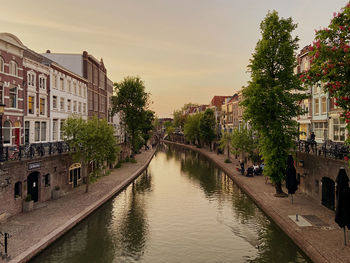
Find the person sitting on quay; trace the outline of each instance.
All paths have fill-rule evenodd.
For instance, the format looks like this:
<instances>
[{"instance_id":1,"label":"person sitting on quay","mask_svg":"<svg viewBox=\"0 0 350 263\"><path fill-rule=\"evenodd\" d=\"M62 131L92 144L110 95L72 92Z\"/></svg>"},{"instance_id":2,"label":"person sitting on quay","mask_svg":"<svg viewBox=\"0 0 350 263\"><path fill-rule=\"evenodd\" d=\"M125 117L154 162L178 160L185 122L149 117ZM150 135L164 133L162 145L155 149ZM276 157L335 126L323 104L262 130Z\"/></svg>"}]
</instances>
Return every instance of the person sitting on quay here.
<instances>
[{"instance_id":1,"label":"person sitting on quay","mask_svg":"<svg viewBox=\"0 0 350 263\"><path fill-rule=\"evenodd\" d=\"M253 166L250 166L247 170L247 175L245 176L249 177L253 177L254 170Z\"/></svg>"},{"instance_id":2,"label":"person sitting on quay","mask_svg":"<svg viewBox=\"0 0 350 263\"><path fill-rule=\"evenodd\" d=\"M239 161L241 169L241 173L244 177L245 168L244 167L244 162L241 160Z\"/></svg>"},{"instance_id":3,"label":"person sitting on quay","mask_svg":"<svg viewBox=\"0 0 350 263\"><path fill-rule=\"evenodd\" d=\"M260 173L260 169L259 164L258 166L255 162L253 166L254 175L259 175Z\"/></svg>"}]
</instances>

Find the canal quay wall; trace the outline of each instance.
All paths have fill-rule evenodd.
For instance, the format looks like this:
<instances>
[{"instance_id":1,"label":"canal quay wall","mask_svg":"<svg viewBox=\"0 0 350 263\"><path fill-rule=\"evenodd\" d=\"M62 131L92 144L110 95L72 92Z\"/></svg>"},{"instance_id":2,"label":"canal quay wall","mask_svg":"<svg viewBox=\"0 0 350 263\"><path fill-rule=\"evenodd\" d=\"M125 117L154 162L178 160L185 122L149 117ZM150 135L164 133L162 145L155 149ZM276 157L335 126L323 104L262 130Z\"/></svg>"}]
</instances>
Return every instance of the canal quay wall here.
<instances>
[{"instance_id":1,"label":"canal quay wall","mask_svg":"<svg viewBox=\"0 0 350 263\"><path fill-rule=\"evenodd\" d=\"M111 170L110 175L101 178L96 182L90 185L88 193L85 193L85 185L78 187L73 191L60 199L46 202L40 207L28 213L21 213L11 217L7 221L0 224L0 230L2 233L6 232L10 234L8 255L12 258L9 262L0 258L0 262L20 263L28 261L47 247L102 205L124 189L138 177L147 168L155 153L156 149L151 149L135 156L137 163L123 163L121 168Z\"/></svg>"},{"instance_id":2,"label":"canal quay wall","mask_svg":"<svg viewBox=\"0 0 350 263\"><path fill-rule=\"evenodd\" d=\"M344 246L344 236L343 231L334 221L335 216L334 212L320 204L320 202L300 191L295 194L293 205L290 198L280 198L274 197L275 189L271 183L267 183L264 176L244 177L236 170L239 166L238 160L234 158L231 159L232 163L225 163L226 155L219 155L206 149L184 144L167 141L162 141L167 143L172 144L198 152L214 162L220 168L249 196L253 199L256 204L276 223L313 262L320 263L350 263L350 245ZM310 226L304 226L298 225L295 219L297 213L302 218L309 218ZM303 159L307 163L309 160ZM348 238L348 244L350 243Z\"/></svg>"}]
</instances>

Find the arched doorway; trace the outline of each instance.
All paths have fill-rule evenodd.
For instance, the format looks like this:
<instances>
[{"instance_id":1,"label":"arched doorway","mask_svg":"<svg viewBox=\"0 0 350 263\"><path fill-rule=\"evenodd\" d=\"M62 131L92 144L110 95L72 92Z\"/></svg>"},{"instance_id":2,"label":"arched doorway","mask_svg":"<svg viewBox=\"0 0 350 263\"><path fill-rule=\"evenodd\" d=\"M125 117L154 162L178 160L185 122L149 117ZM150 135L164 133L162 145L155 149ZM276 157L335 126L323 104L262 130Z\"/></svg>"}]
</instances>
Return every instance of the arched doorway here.
<instances>
[{"instance_id":1,"label":"arched doorway","mask_svg":"<svg viewBox=\"0 0 350 263\"><path fill-rule=\"evenodd\" d=\"M33 201L36 202L38 201L38 189L39 189L38 185L39 177L40 173L38 172L32 172L32 173L28 175L27 180L27 193L30 194Z\"/></svg>"},{"instance_id":2,"label":"arched doorway","mask_svg":"<svg viewBox=\"0 0 350 263\"><path fill-rule=\"evenodd\" d=\"M335 183L331 178L327 177L323 177L322 180L322 205L323 205L332 210L336 209L335 208Z\"/></svg>"},{"instance_id":3,"label":"arched doorway","mask_svg":"<svg viewBox=\"0 0 350 263\"><path fill-rule=\"evenodd\" d=\"M81 180L81 164L79 163L74 163L76 164L72 164L69 169L69 184L72 184L73 187L77 187L78 185L78 181Z\"/></svg>"}]
</instances>

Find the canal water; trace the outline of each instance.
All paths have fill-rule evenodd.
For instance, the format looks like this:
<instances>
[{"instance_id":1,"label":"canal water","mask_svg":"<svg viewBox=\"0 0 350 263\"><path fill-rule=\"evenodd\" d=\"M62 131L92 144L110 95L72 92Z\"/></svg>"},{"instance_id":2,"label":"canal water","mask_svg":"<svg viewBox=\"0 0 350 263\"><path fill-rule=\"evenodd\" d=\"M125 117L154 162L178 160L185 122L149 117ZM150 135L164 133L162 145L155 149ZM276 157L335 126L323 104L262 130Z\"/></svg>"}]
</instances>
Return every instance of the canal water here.
<instances>
[{"instance_id":1,"label":"canal water","mask_svg":"<svg viewBox=\"0 0 350 263\"><path fill-rule=\"evenodd\" d=\"M163 145L151 162L147 171L143 174L122 192L104 205L30 262L65 262L103 263L116 262L218 262L264 262L268 263L301 262L310 262L297 247L228 177L210 161L194 152L173 146Z\"/></svg>"}]
</instances>

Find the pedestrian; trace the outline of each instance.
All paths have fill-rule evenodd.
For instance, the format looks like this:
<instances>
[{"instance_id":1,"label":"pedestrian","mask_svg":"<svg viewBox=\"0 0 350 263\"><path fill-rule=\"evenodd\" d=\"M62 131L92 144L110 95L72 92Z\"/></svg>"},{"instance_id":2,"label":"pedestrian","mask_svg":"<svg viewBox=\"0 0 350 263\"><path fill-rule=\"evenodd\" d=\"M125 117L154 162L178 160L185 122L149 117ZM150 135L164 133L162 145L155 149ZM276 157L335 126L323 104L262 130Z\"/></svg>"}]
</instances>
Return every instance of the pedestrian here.
<instances>
[{"instance_id":1,"label":"pedestrian","mask_svg":"<svg viewBox=\"0 0 350 263\"><path fill-rule=\"evenodd\" d=\"M254 163L253 167L254 171L254 175L258 175L259 173L259 165L258 165Z\"/></svg>"},{"instance_id":2,"label":"pedestrian","mask_svg":"<svg viewBox=\"0 0 350 263\"><path fill-rule=\"evenodd\" d=\"M314 142L315 140L315 136L314 132L311 132L310 139L311 142Z\"/></svg>"},{"instance_id":3,"label":"pedestrian","mask_svg":"<svg viewBox=\"0 0 350 263\"><path fill-rule=\"evenodd\" d=\"M238 161L240 162L241 169L241 173L244 177L245 168L244 167L244 162L242 160Z\"/></svg>"}]
</instances>

